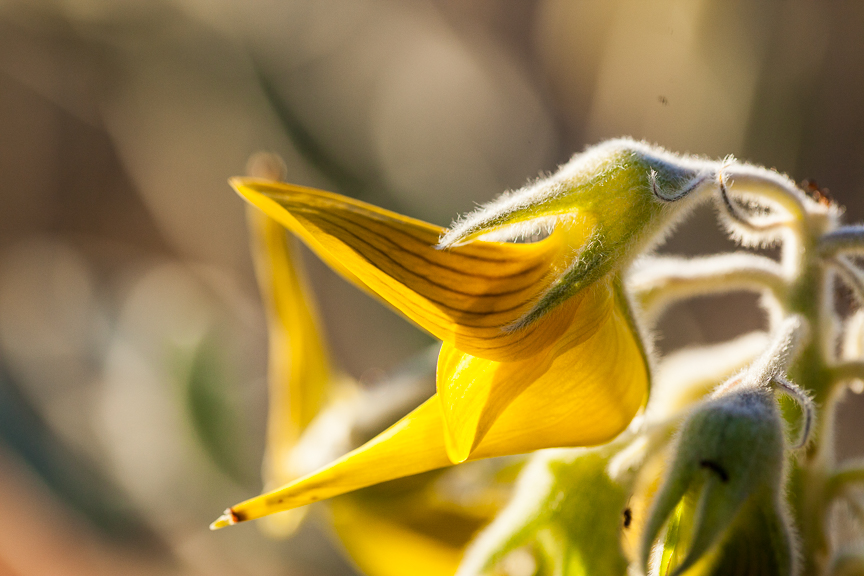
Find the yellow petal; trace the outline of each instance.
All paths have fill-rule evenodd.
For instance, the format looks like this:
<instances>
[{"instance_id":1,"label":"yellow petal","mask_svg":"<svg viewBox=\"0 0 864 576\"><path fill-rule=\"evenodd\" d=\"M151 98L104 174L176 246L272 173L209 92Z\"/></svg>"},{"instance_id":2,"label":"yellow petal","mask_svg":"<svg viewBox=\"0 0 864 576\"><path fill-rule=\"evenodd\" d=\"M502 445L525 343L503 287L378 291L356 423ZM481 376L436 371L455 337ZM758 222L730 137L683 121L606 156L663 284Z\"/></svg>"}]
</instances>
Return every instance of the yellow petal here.
<instances>
[{"instance_id":1,"label":"yellow petal","mask_svg":"<svg viewBox=\"0 0 864 576\"><path fill-rule=\"evenodd\" d=\"M363 574L371 576L451 576L457 571L465 548L482 526L492 520L490 515L477 516L453 502L434 496L427 490L417 489L395 495L391 494L386 503L380 501L380 496L366 499L361 495L340 497L331 501L329 508L331 523L349 555Z\"/></svg>"},{"instance_id":2,"label":"yellow petal","mask_svg":"<svg viewBox=\"0 0 864 576\"><path fill-rule=\"evenodd\" d=\"M551 362L540 378L529 384L497 418L469 456L470 460L505 454L521 453L549 447L588 446L604 443L624 430L646 399L648 388L648 375L643 355L625 312L617 306L612 306L607 318L590 337L585 338L584 328L568 332L550 350Z\"/></svg>"},{"instance_id":3,"label":"yellow petal","mask_svg":"<svg viewBox=\"0 0 864 576\"><path fill-rule=\"evenodd\" d=\"M333 517L333 526L350 556L364 574L372 576L403 576L407 574L414 576L451 576L456 573L464 550L434 539L350 502L341 499L334 502Z\"/></svg>"},{"instance_id":4,"label":"yellow petal","mask_svg":"<svg viewBox=\"0 0 864 576\"><path fill-rule=\"evenodd\" d=\"M325 262L359 286L378 296L435 336L475 356L502 361L529 357L544 349L570 326L574 306L558 306L541 319L518 331L509 330L529 309L574 256L567 246L579 245L590 231L576 227L556 231L540 242L525 244L499 243L478 241L442 250L435 248L444 229L338 195L298 186L259 180L235 179L230 182L242 196L304 240Z\"/></svg>"},{"instance_id":5,"label":"yellow petal","mask_svg":"<svg viewBox=\"0 0 864 576\"><path fill-rule=\"evenodd\" d=\"M283 226L251 206L247 213L252 255L268 326L268 374L269 404L267 444L263 467L265 487L273 488L296 478L298 474L289 468L290 455L301 433L322 408L330 386L329 360L320 333L313 300L306 285L301 261L293 246L295 240L287 235ZM273 536L286 536L294 532L302 519L300 511L273 516L266 528Z\"/></svg>"},{"instance_id":6,"label":"yellow petal","mask_svg":"<svg viewBox=\"0 0 864 576\"><path fill-rule=\"evenodd\" d=\"M357 449L319 470L272 492L248 500L229 509L212 527L217 528L304 505L378 483L450 465L444 446L443 425L437 397L434 396L388 429Z\"/></svg>"},{"instance_id":7,"label":"yellow petal","mask_svg":"<svg viewBox=\"0 0 864 576\"><path fill-rule=\"evenodd\" d=\"M269 340L269 361L268 374L269 386L268 449L270 458L286 457L302 431L322 408L329 386L330 376L329 363L302 270L300 262L283 227L259 211L249 210L248 216L253 256L259 287L267 317ZM279 469L278 465L273 467L274 472Z\"/></svg>"},{"instance_id":8,"label":"yellow petal","mask_svg":"<svg viewBox=\"0 0 864 576\"><path fill-rule=\"evenodd\" d=\"M438 357L437 386L446 428L446 446L449 457L453 463L464 462L487 434L496 420L513 401L529 387L552 387L550 398L554 398L555 389L560 383L552 379L573 378L580 386L586 386L583 366L564 377L560 372L567 369L567 363L578 360L583 350L578 346L594 335L609 318L612 308L613 295L607 282L601 282L587 289L583 298L564 305L576 307L573 321L567 331L543 354L525 360L510 362L497 362L475 357L445 342ZM601 365L608 362L602 355L594 357L590 360ZM549 373L554 364L558 368Z\"/></svg>"},{"instance_id":9,"label":"yellow petal","mask_svg":"<svg viewBox=\"0 0 864 576\"><path fill-rule=\"evenodd\" d=\"M469 460L526 452L549 447L594 445L608 441L624 429L644 402L648 385L647 373L641 352L625 314L613 305L606 319L587 339L583 330L574 330L556 343L545 370L505 407L468 458ZM270 493L251 499L232 508L214 524L215 528L307 504L374 484L452 464L445 446L445 427L441 401L437 394L392 427L369 442L326 467ZM488 361L490 371L505 370ZM476 368L476 374L484 373L484 369Z\"/></svg>"}]
</instances>

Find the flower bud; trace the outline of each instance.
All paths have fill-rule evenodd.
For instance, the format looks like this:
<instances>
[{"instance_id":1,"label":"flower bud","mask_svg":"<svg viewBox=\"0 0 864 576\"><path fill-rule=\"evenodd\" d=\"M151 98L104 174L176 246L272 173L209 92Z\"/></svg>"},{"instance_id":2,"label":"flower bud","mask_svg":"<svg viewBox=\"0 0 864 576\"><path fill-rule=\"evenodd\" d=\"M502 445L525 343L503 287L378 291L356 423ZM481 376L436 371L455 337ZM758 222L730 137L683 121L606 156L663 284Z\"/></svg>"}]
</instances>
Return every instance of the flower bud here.
<instances>
[{"instance_id":1,"label":"flower bud","mask_svg":"<svg viewBox=\"0 0 864 576\"><path fill-rule=\"evenodd\" d=\"M568 261L555 272L555 279L533 308L514 327L525 327L600 278L621 268L663 235L664 231L693 204L694 192L705 184L712 184L717 169L714 163L690 157L676 156L656 147L625 138L606 142L577 155L554 174L514 192L506 194L454 224L440 240L439 248L449 248L478 237L488 240L507 240L519 237L529 237L560 227L568 237L568 243L573 249Z\"/></svg>"},{"instance_id":2,"label":"flower bud","mask_svg":"<svg viewBox=\"0 0 864 576\"><path fill-rule=\"evenodd\" d=\"M770 387L740 385L716 396L695 410L682 427L671 466L652 506L642 539L642 565L647 568L654 548L653 568L657 574L682 574L696 565L698 574L727 574L748 568L740 573L793 574L794 560L790 533L780 499L784 459L784 435L776 401ZM662 542L655 547L659 536ZM660 536L665 525L665 536Z\"/></svg>"},{"instance_id":3,"label":"flower bud","mask_svg":"<svg viewBox=\"0 0 864 576\"><path fill-rule=\"evenodd\" d=\"M608 448L551 450L537 453L521 473L511 502L479 536L467 551L457 576L475 576L480 574L499 573L494 569L521 547L531 545L540 555L541 574L585 574L611 576L625 576L627 563L619 544L622 528L628 527L630 522L626 487L609 476L608 469L611 452Z\"/></svg>"}]
</instances>

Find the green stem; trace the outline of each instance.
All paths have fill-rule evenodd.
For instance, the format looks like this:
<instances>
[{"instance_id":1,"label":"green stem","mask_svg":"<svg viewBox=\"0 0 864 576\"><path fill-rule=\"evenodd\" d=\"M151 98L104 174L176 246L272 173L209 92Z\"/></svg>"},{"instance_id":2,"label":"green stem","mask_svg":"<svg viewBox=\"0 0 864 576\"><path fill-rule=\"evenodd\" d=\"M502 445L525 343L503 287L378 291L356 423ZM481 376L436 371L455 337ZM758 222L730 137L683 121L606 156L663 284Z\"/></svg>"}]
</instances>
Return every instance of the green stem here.
<instances>
[{"instance_id":1,"label":"green stem","mask_svg":"<svg viewBox=\"0 0 864 576\"><path fill-rule=\"evenodd\" d=\"M839 253L860 253L864 252L864 226L860 225L844 226L831 231L821 237L818 246L820 253L826 256L832 256Z\"/></svg>"},{"instance_id":2,"label":"green stem","mask_svg":"<svg viewBox=\"0 0 864 576\"><path fill-rule=\"evenodd\" d=\"M839 496L848 484L864 484L864 461L860 460L855 460L837 469L827 478L825 490L825 501L829 502Z\"/></svg>"},{"instance_id":3,"label":"green stem","mask_svg":"<svg viewBox=\"0 0 864 576\"><path fill-rule=\"evenodd\" d=\"M831 359L827 356L832 344L823 340L832 337L833 316L831 310L833 294L830 280L816 253L817 239L812 236L801 238L799 275L792 285L788 306L789 312L800 314L807 318L813 331L810 341L798 357L790 372L796 383L812 395L816 405L816 418L815 443L791 463L789 498L799 531L803 564L801 574L824 574L829 555L824 497L828 474L834 462L833 433L834 376L830 367Z\"/></svg>"},{"instance_id":4,"label":"green stem","mask_svg":"<svg viewBox=\"0 0 864 576\"><path fill-rule=\"evenodd\" d=\"M852 360L839 363L831 368L832 381L837 385L845 384L853 380L859 380L864 381L864 361L860 360Z\"/></svg>"},{"instance_id":5,"label":"green stem","mask_svg":"<svg viewBox=\"0 0 864 576\"><path fill-rule=\"evenodd\" d=\"M643 313L652 319L660 315L665 308L676 301L701 296L740 290L769 293L777 303L787 300L787 283L782 266L775 261L765 257L747 253L731 253L697 258L657 257L644 261L644 265L629 275L627 284L641 306Z\"/></svg>"}]
</instances>

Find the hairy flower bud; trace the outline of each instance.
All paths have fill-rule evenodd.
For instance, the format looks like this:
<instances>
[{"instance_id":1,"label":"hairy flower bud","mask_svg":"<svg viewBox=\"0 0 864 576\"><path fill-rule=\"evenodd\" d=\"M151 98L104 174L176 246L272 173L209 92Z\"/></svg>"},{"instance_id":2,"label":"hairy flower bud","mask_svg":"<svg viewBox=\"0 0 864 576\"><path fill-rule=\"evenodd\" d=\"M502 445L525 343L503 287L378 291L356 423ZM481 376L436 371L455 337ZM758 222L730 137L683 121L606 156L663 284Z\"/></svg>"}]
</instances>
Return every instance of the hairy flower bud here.
<instances>
[{"instance_id":1,"label":"hairy flower bud","mask_svg":"<svg viewBox=\"0 0 864 576\"><path fill-rule=\"evenodd\" d=\"M457 576L473 576L499 573L494 569L509 555L523 546L532 546L540 558L537 574L583 574L611 576L625 576L627 563L619 544L622 529L629 527L630 521L626 486L610 477L608 467L613 451L602 448L552 450L536 453L521 474L511 502L479 536L467 550Z\"/></svg>"},{"instance_id":2,"label":"hairy flower bud","mask_svg":"<svg viewBox=\"0 0 864 576\"><path fill-rule=\"evenodd\" d=\"M556 271L554 280L534 306L514 327L527 326L603 276L620 269L652 243L661 238L675 220L683 215L696 197L693 192L714 181L717 165L700 159L669 154L662 149L628 139L609 140L576 156L554 174L514 192L508 193L455 223L440 240L440 248L449 248L479 237L488 240L497 240L529 237L558 228L575 237L568 243L576 248L566 264Z\"/></svg>"},{"instance_id":3,"label":"hairy flower bud","mask_svg":"<svg viewBox=\"0 0 864 576\"><path fill-rule=\"evenodd\" d=\"M695 410L682 427L670 469L653 503L642 539L642 565L647 568L650 560L656 574L682 574L695 567L698 574L728 574L733 565L736 570L747 568L743 573L787 575L793 573L794 561L791 538L780 499L783 471L785 441L779 412L771 387L741 385L724 391Z\"/></svg>"}]
</instances>

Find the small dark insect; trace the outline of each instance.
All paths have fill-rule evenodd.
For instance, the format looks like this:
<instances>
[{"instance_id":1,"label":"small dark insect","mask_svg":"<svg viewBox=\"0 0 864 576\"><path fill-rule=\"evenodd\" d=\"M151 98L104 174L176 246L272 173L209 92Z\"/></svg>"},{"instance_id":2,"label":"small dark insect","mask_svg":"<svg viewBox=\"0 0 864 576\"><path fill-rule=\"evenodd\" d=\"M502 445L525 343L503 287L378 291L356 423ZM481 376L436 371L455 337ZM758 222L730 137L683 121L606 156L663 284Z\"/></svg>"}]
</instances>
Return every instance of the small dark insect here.
<instances>
[{"instance_id":1,"label":"small dark insect","mask_svg":"<svg viewBox=\"0 0 864 576\"><path fill-rule=\"evenodd\" d=\"M629 528L632 522L632 512L630 508L629 507L624 509L623 516L624 518L623 525L624 529Z\"/></svg>"},{"instance_id":2,"label":"small dark insect","mask_svg":"<svg viewBox=\"0 0 864 576\"><path fill-rule=\"evenodd\" d=\"M801 188L814 200L823 205L830 205L833 201L828 188L821 188L813 179L805 179L800 184Z\"/></svg>"},{"instance_id":3,"label":"small dark insect","mask_svg":"<svg viewBox=\"0 0 864 576\"><path fill-rule=\"evenodd\" d=\"M666 96L660 95L658 98L659 103L664 106L668 105L668 100Z\"/></svg>"}]
</instances>

